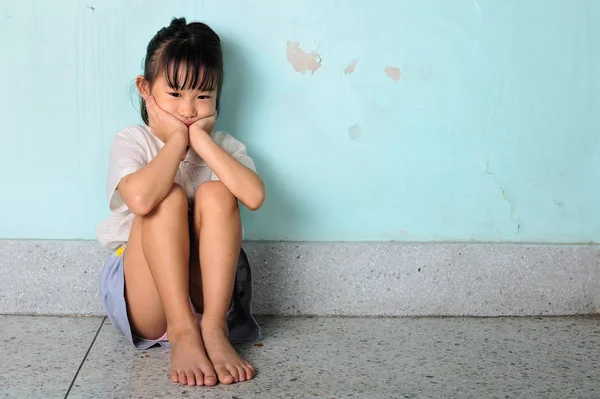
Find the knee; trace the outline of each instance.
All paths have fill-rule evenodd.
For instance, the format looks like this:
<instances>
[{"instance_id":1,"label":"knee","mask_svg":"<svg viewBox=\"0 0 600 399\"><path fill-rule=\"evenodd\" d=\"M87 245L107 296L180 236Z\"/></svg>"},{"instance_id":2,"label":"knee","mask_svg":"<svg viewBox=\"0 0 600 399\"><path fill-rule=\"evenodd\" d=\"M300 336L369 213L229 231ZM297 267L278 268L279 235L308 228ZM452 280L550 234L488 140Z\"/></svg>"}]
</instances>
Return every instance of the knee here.
<instances>
[{"instance_id":1,"label":"knee","mask_svg":"<svg viewBox=\"0 0 600 399\"><path fill-rule=\"evenodd\" d=\"M174 183L166 197L157 205L155 209L160 210L177 210L184 209L187 213L188 206L188 202L186 194L184 189L178 184Z\"/></svg>"},{"instance_id":2,"label":"knee","mask_svg":"<svg viewBox=\"0 0 600 399\"><path fill-rule=\"evenodd\" d=\"M201 212L224 212L235 212L239 211L237 198L233 195L225 185L219 181L212 181L201 184L198 188L195 194L195 208Z\"/></svg>"}]
</instances>

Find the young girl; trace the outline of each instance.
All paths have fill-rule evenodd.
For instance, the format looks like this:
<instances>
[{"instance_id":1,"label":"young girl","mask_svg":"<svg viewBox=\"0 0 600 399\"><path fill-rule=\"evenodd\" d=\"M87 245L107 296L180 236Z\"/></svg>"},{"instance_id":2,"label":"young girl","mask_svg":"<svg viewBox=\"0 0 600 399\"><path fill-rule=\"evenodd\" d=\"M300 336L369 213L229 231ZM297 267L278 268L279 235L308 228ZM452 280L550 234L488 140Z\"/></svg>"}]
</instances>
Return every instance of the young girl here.
<instances>
[{"instance_id":1,"label":"young girl","mask_svg":"<svg viewBox=\"0 0 600 399\"><path fill-rule=\"evenodd\" d=\"M224 73L220 39L212 29L201 23L188 23L181 17L159 31L148 44L143 75L137 77L136 84L141 97L141 116L146 125L128 127L117 134L111 149L107 187L107 194L112 214L97 230L99 243L116 251L102 270L99 281L101 299L111 321L138 349L172 345L170 378L179 384L212 386L218 383L228 384L249 380L254 377L255 368L237 354L230 343L255 342L259 336L259 328L250 312L251 295L251 275L245 252L241 249L242 231L238 201L251 210L257 210L264 202L265 190L244 145L225 133L212 131L218 112Z\"/></svg>"}]
</instances>

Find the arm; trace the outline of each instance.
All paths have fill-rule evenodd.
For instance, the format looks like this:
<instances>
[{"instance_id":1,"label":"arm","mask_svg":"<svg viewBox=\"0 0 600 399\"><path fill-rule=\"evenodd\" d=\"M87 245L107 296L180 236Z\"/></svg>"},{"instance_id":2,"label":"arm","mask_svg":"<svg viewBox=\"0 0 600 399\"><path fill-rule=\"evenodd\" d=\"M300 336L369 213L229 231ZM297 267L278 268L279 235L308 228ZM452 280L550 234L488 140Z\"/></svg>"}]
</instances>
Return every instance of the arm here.
<instances>
[{"instance_id":1,"label":"arm","mask_svg":"<svg viewBox=\"0 0 600 399\"><path fill-rule=\"evenodd\" d=\"M174 116L161 109L152 96L147 96L146 101L151 130L166 143L154 159L142 168L131 174L123 177L118 184L117 189L128 208L136 215L145 215L151 212L167 195L171 189L180 163L187 151L189 133L187 127Z\"/></svg>"},{"instance_id":2,"label":"arm","mask_svg":"<svg viewBox=\"0 0 600 399\"><path fill-rule=\"evenodd\" d=\"M187 141L183 135L174 135L159 152L156 157L145 166L137 171L122 178L117 187L117 189L128 208L136 215L145 215L151 212L157 204L161 202L171 190L181 159L184 157L187 146Z\"/></svg>"},{"instance_id":3,"label":"arm","mask_svg":"<svg viewBox=\"0 0 600 399\"><path fill-rule=\"evenodd\" d=\"M264 202L265 198L265 188L262 179L252 170L240 163L232 156L215 143L208 133L204 130L197 126L192 125L190 128L190 142L192 147L196 152L207 164L224 185L250 210L254 211L260 208Z\"/></svg>"}]
</instances>

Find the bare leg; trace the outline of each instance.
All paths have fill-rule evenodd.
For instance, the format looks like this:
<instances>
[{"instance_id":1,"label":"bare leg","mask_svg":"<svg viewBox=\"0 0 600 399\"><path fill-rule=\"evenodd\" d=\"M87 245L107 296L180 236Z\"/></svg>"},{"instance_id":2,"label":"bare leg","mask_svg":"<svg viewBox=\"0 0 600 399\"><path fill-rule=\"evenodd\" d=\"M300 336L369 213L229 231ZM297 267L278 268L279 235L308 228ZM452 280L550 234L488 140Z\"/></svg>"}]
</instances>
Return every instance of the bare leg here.
<instances>
[{"instance_id":1,"label":"bare leg","mask_svg":"<svg viewBox=\"0 0 600 399\"><path fill-rule=\"evenodd\" d=\"M134 333L147 339L156 339L163 335L166 329L173 348L171 354L171 379L182 384L193 385L215 385L217 381L214 369L206 354L196 321L189 307L188 269L189 265L189 239L187 209L187 199L181 186L175 185L167 196L151 213L145 216L136 216L124 256L126 291L129 317Z\"/></svg>"},{"instance_id":2,"label":"bare leg","mask_svg":"<svg viewBox=\"0 0 600 399\"><path fill-rule=\"evenodd\" d=\"M204 304L200 270L199 251L199 232L193 217L194 212L192 212L192 217L190 221L190 227L189 231L190 237L190 254L189 277L190 300L198 313L203 313Z\"/></svg>"},{"instance_id":3,"label":"bare leg","mask_svg":"<svg viewBox=\"0 0 600 399\"><path fill-rule=\"evenodd\" d=\"M199 253L204 310L201 325L201 331L208 355L215 368L219 381L224 384L249 380L254 377L254 368L237 354L228 340L227 315L231 302L237 264L241 246L241 224L237 198L220 182L206 182L199 187L195 197L194 223L199 239Z\"/></svg>"}]
</instances>

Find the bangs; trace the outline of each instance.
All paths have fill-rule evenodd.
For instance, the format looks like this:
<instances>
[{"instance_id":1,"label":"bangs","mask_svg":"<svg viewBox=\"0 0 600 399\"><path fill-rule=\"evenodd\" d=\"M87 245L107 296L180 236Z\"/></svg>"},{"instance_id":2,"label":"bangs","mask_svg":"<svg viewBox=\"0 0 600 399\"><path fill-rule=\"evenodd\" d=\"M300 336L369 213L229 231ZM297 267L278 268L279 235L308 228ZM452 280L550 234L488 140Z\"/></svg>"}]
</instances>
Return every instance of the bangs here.
<instances>
[{"instance_id":1,"label":"bangs","mask_svg":"<svg viewBox=\"0 0 600 399\"><path fill-rule=\"evenodd\" d=\"M222 72L223 68L221 58L213 52L207 50L206 45L202 45L199 41L191 39L180 41L172 41L167 44L160 53L158 62L167 83L173 90L185 90L218 91L222 82Z\"/></svg>"}]
</instances>

